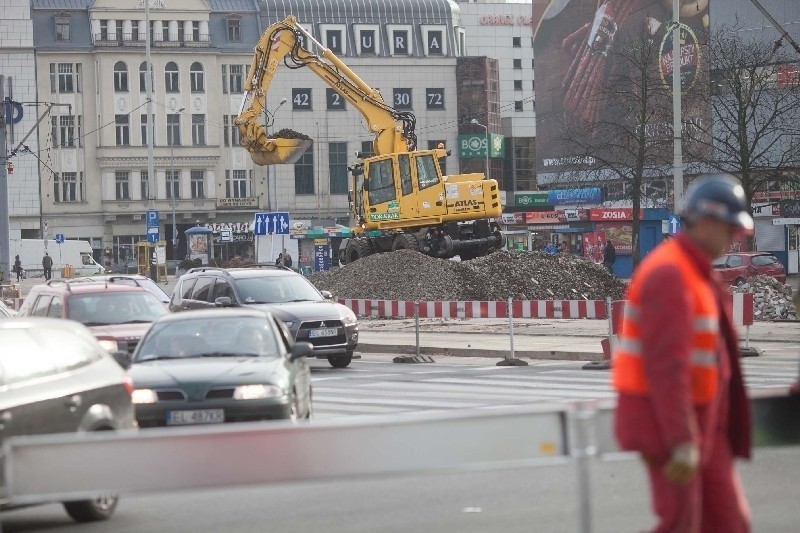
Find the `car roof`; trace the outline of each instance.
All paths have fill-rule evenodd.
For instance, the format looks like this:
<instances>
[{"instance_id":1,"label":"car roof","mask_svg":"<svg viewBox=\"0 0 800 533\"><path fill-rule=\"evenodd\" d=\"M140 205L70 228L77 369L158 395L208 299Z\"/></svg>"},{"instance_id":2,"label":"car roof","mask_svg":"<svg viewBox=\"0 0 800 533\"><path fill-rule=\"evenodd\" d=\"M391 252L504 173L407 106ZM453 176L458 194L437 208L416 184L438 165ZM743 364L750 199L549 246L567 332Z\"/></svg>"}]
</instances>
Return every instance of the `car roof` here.
<instances>
[{"instance_id":1,"label":"car roof","mask_svg":"<svg viewBox=\"0 0 800 533\"><path fill-rule=\"evenodd\" d=\"M269 276L280 277L284 277L290 275L301 275L285 267L277 267L273 265L262 265L264 266L233 268L205 267L193 268L183 276L190 276L199 275L205 273L222 273L227 274L234 278L265 277Z\"/></svg>"},{"instance_id":2,"label":"car roof","mask_svg":"<svg viewBox=\"0 0 800 533\"><path fill-rule=\"evenodd\" d=\"M252 317L269 319L273 314L268 311L261 309L246 307L237 307L235 308L228 307L224 308L204 309L193 310L189 312L171 313L163 315L155 321L159 323L180 321L198 319L239 317L242 318Z\"/></svg>"},{"instance_id":3,"label":"car roof","mask_svg":"<svg viewBox=\"0 0 800 533\"><path fill-rule=\"evenodd\" d=\"M723 255L728 256L737 255L744 256L750 256L769 255L769 256L773 255L772 253L768 252L730 252Z\"/></svg>"},{"instance_id":4,"label":"car roof","mask_svg":"<svg viewBox=\"0 0 800 533\"><path fill-rule=\"evenodd\" d=\"M58 280L53 280L45 284L35 286L30 292L48 290L52 290L75 294L85 294L105 292L121 292L150 293L141 286L108 284L100 280L82 280L80 279L72 281Z\"/></svg>"}]
</instances>

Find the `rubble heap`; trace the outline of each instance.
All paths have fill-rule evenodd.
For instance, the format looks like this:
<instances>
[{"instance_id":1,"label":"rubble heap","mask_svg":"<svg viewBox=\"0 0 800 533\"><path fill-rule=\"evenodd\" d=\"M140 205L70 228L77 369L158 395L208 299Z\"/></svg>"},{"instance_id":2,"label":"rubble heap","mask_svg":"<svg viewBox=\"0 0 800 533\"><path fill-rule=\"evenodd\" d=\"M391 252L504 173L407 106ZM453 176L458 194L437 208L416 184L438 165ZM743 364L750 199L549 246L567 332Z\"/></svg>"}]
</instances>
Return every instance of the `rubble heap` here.
<instances>
[{"instance_id":1,"label":"rubble heap","mask_svg":"<svg viewBox=\"0 0 800 533\"><path fill-rule=\"evenodd\" d=\"M786 319L793 320L798 318L797 312L792 301L793 293L791 286L784 284L769 276L759 275L750 278L740 285L731 287L731 292L752 292L754 296L754 319L759 320L782 320Z\"/></svg>"},{"instance_id":2,"label":"rubble heap","mask_svg":"<svg viewBox=\"0 0 800 533\"><path fill-rule=\"evenodd\" d=\"M605 268L581 257L568 254L549 255L541 252L498 252L468 261L459 262L433 258L415 251L399 250L394 252L371 255L334 271L315 273L309 278L319 289L331 291L336 298L438 301L504 300L508 298L536 300L558 299L571 300L619 299L623 296L626 286L624 282L610 274Z\"/></svg>"},{"instance_id":3,"label":"rubble heap","mask_svg":"<svg viewBox=\"0 0 800 533\"><path fill-rule=\"evenodd\" d=\"M289 139L311 140L311 137L296 131L288 128L284 128L272 134L270 138Z\"/></svg>"}]
</instances>

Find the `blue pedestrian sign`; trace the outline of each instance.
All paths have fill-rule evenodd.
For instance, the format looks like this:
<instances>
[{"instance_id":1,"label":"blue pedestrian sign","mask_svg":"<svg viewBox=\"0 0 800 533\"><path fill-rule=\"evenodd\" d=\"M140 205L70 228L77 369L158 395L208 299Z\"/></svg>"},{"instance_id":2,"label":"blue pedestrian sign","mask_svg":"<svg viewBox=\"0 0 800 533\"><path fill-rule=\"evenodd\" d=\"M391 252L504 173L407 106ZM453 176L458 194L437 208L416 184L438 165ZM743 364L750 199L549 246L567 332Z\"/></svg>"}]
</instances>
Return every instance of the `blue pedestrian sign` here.
<instances>
[{"instance_id":1,"label":"blue pedestrian sign","mask_svg":"<svg viewBox=\"0 0 800 533\"><path fill-rule=\"evenodd\" d=\"M147 227L147 241L150 243L157 243L160 239L159 228L157 227Z\"/></svg>"},{"instance_id":2,"label":"blue pedestrian sign","mask_svg":"<svg viewBox=\"0 0 800 533\"><path fill-rule=\"evenodd\" d=\"M276 212L266 213L263 212L255 214L254 225L254 236L273 234L284 235L289 235L290 220L288 212Z\"/></svg>"},{"instance_id":3,"label":"blue pedestrian sign","mask_svg":"<svg viewBox=\"0 0 800 533\"><path fill-rule=\"evenodd\" d=\"M678 233L681 228L681 221L679 216L674 214L670 214L668 218L668 232L670 235L674 235Z\"/></svg>"},{"instance_id":4,"label":"blue pedestrian sign","mask_svg":"<svg viewBox=\"0 0 800 533\"><path fill-rule=\"evenodd\" d=\"M158 228L160 224L159 219L159 212L156 210L148 210L146 218L146 227L149 228L154 228L152 227Z\"/></svg>"},{"instance_id":5,"label":"blue pedestrian sign","mask_svg":"<svg viewBox=\"0 0 800 533\"><path fill-rule=\"evenodd\" d=\"M55 241L57 244L61 244L64 243L65 239L64 234L61 234L59 233L55 235Z\"/></svg>"}]
</instances>

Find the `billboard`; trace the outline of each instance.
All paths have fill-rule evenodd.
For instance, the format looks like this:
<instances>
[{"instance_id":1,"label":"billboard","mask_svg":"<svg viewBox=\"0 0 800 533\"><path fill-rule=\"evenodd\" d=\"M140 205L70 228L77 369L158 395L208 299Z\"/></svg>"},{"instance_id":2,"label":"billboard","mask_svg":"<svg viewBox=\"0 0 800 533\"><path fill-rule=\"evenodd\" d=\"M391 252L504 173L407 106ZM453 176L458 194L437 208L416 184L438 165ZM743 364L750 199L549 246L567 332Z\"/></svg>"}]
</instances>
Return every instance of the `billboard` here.
<instances>
[{"instance_id":1,"label":"billboard","mask_svg":"<svg viewBox=\"0 0 800 533\"><path fill-rule=\"evenodd\" d=\"M647 81L660 90L659 112L656 119L649 119L643 128L647 137L671 144L672 134L671 100L672 68L672 0L627 0L608 2L593 0L532 0L536 91L537 171L541 173L594 169L600 167L602 159L620 161L612 154L607 131L602 124L628 122L628 131L636 131L635 113L621 113L618 107L606 103L620 101L620 94L637 94L636 85L624 60L635 56L630 50L638 43L652 51L646 61ZM708 76L708 55L704 49L709 18L708 0L681 1L680 73L684 96L694 86L696 91L708 84L696 82ZM683 112L684 128L696 128L709 122L710 112L704 98L691 99L684 97ZM663 148L650 154L653 159L671 157Z\"/></svg>"},{"instance_id":2,"label":"billboard","mask_svg":"<svg viewBox=\"0 0 800 533\"><path fill-rule=\"evenodd\" d=\"M475 133L458 135L459 157L463 159L478 158L486 158L487 142L489 146L489 158L505 158L504 139L504 135L489 133L488 135L481 133Z\"/></svg>"}]
</instances>

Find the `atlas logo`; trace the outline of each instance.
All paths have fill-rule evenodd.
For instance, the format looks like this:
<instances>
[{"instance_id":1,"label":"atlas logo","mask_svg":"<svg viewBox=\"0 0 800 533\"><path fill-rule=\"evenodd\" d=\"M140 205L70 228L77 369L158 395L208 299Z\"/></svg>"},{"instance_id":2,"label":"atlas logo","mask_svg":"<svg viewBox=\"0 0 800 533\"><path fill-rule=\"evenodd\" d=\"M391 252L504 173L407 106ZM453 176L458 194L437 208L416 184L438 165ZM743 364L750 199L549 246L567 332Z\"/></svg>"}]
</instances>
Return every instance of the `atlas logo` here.
<instances>
[{"instance_id":1,"label":"atlas logo","mask_svg":"<svg viewBox=\"0 0 800 533\"><path fill-rule=\"evenodd\" d=\"M452 203L452 207L472 207L476 208L482 203L477 200L469 199L471 200L462 200L456 201L453 205Z\"/></svg>"}]
</instances>

